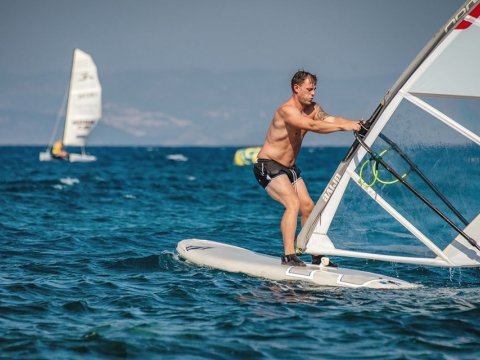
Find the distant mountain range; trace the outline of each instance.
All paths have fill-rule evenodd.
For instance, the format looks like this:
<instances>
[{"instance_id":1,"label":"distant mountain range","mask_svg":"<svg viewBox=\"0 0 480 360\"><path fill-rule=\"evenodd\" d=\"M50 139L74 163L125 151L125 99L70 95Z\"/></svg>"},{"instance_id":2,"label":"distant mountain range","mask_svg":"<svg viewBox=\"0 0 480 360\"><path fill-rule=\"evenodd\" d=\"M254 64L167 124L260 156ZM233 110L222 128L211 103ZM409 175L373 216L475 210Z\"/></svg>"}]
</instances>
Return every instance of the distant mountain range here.
<instances>
[{"instance_id":1,"label":"distant mountain range","mask_svg":"<svg viewBox=\"0 0 480 360\"><path fill-rule=\"evenodd\" d=\"M290 74L272 71L212 72L198 70L184 71L135 72L113 73L99 68L99 75L103 90L103 117L90 139L90 145L161 145L170 146L193 145L197 146L246 145L262 144L267 127L276 108L290 96ZM56 73L33 76L19 75L2 75L2 85L0 89L0 144L41 145L48 143L68 86L69 73ZM330 113L354 119L369 116L398 74L374 79L357 78L351 79L333 79L319 75L316 100ZM310 145L348 145L352 140L351 134L330 134L320 138L312 135L307 136L306 143Z\"/></svg>"}]
</instances>

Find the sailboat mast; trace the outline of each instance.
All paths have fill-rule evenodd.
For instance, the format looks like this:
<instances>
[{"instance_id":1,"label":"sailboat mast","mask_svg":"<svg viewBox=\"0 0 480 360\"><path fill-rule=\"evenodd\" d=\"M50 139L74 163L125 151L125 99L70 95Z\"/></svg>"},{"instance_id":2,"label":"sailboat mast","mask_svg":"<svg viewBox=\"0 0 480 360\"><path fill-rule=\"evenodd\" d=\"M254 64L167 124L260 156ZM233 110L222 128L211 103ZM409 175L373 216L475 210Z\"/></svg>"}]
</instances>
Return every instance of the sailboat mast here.
<instances>
[{"instance_id":1,"label":"sailboat mast","mask_svg":"<svg viewBox=\"0 0 480 360\"><path fill-rule=\"evenodd\" d=\"M46 152L49 153L52 147L54 142L57 135L58 129L61 119L63 110L65 110L66 106L65 107L68 96L68 89L67 89L62 100L61 105L58 111L54 127L51 133L51 134L48 145L47 144Z\"/></svg>"}]
</instances>

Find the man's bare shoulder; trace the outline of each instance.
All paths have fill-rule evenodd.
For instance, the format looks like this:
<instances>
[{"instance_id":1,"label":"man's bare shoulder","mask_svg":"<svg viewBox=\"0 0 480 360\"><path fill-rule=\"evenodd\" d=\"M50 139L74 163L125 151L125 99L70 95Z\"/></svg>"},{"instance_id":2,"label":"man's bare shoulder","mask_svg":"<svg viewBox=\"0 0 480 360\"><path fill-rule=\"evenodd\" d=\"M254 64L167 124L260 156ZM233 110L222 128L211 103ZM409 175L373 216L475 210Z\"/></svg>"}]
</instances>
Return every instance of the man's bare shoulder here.
<instances>
[{"instance_id":1,"label":"man's bare shoulder","mask_svg":"<svg viewBox=\"0 0 480 360\"><path fill-rule=\"evenodd\" d=\"M317 120L324 120L330 116L319 104L315 103L311 104L314 105L312 113L314 119Z\"/></svg>"},{"instance_id":2,"label":"man's bare shoulder","mask_svg":"<svg viewBox=\"0 0 480 360\"><path fill-rule=\"evenodd\" d=\"M279 107L276 112L279 115L282 117L300 114L300 111L296 108L292 102L288 101L279 106Z\"/></svg>"}]
</instances>

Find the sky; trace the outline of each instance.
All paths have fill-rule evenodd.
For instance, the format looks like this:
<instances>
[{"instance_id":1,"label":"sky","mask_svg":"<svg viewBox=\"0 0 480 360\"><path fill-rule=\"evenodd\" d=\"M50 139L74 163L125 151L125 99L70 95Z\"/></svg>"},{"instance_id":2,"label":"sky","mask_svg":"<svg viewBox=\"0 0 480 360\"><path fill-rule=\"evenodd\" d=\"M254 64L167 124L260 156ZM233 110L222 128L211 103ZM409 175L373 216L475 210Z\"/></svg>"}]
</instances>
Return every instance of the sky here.
<instances>
[{"instance_id":1,"label":"sky","mask_svg":"<svg viewBox=\"0 0 480 360\"><path fill-rule=\"evenodd\" d=\"M47 145L57 118L62 115L62 103L67 90L73 49L78 47L91 55L96 62L102 87L103 117L89 139L88 145L201 146L234 146L261 145L275 109L291 95L290 78L300 68L318 75L316 100L328 113L352 119L368 118L386 92L423 47L465 1L457 0L214 0L0 0L0 145ZM304 144L313 146L346 146L354 140L351 133L308 134Z\"/></svg>"}]
</instances>

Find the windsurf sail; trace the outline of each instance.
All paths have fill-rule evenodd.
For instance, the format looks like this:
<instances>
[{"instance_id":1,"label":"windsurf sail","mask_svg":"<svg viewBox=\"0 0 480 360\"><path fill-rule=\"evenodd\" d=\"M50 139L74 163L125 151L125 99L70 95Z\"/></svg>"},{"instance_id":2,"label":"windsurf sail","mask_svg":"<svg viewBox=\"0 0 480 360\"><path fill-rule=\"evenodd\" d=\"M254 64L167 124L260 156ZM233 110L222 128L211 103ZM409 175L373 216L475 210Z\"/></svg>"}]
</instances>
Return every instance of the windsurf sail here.
<instances>
[{"instance_id":1,"label":"windsurf sail","mask_svg":"<svg viewBox=\"0 0 480 360\"><path fill-rule=\"evenodd\" d=\"M388 92L362 129L317 202L313 211L297 238L297 247L305 253L344 256L417 264L454 267L465 266L480 266L480 152L480 68L480 0L468 0L460 8L423 49Z\"/></svg>"}]
</instances>

